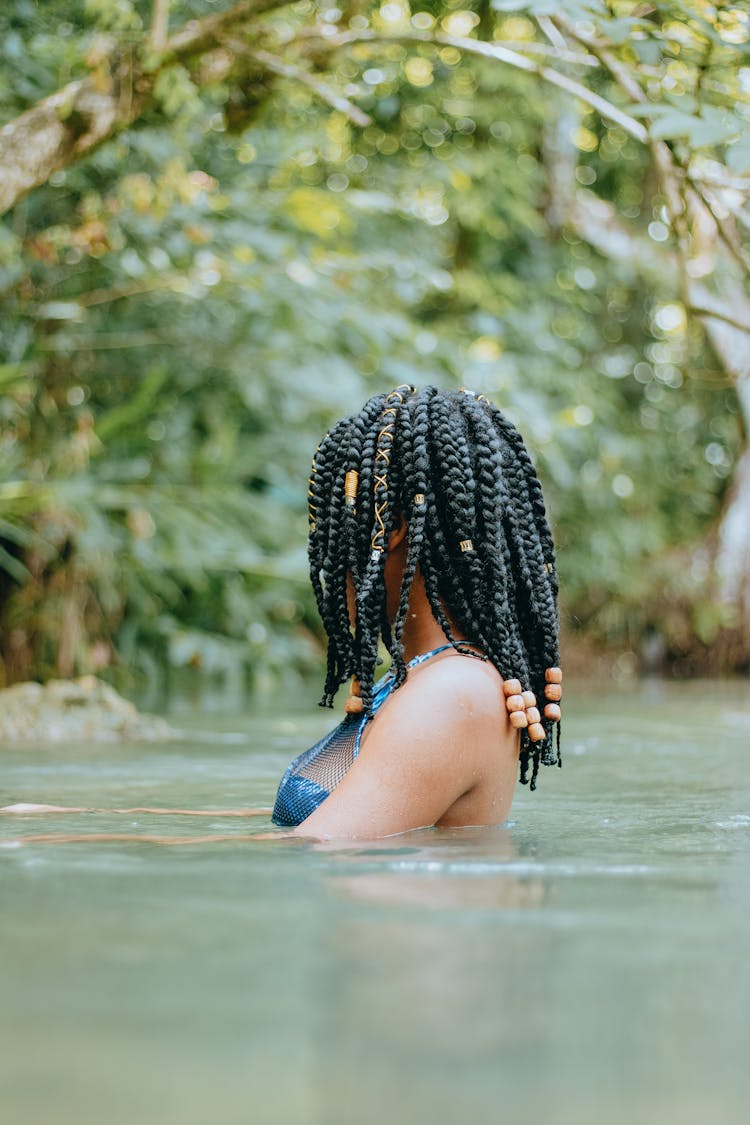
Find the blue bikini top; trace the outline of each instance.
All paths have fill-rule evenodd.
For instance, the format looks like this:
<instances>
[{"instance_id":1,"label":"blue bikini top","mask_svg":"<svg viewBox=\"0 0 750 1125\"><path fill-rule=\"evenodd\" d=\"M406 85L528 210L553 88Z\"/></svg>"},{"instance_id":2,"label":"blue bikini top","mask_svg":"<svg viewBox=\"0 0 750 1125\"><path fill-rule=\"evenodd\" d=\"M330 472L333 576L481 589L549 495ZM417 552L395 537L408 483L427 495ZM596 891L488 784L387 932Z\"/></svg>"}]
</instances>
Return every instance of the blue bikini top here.
<instances>
[{"instance_id":1,"label":"blue bikini top","mask_svg":"<svg viewBox=\"0 0 750 1125\"><path fill-rule=\"evenodd\" d=\"M362 736L365 728L392 692L395 679L390 671L375 684L371 713L349 715L327 735L292 761L280 782L272 815L273 824L291 827L301 824L330 794L345 775L358 755ZM428 652L418 655L408 662L407 669L424 662L433 656L453 646L445 644Z\"/></svg>"}]
</instances>

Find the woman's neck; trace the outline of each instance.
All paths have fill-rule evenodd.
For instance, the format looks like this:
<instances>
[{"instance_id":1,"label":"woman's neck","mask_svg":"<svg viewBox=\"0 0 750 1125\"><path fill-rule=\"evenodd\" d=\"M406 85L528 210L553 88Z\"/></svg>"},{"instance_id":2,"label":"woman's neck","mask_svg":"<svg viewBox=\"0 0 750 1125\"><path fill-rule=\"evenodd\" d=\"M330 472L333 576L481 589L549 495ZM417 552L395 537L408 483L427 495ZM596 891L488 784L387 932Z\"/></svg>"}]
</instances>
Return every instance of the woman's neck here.
<instances>
[{"instance_id":1,"label":"woman's neck","mask_svg":"<svg viewBox=\"0 0 750 1125\"><path fill-rule=\"evenodd\" d=\"M405 662L447 643L447 638L441 626L435 618L427 596L421 571L417 569L412 587L402 638ZM456 629L449 617L454 637L459 640L464 639L461 631Z\"/></svg>"}]
</instances>

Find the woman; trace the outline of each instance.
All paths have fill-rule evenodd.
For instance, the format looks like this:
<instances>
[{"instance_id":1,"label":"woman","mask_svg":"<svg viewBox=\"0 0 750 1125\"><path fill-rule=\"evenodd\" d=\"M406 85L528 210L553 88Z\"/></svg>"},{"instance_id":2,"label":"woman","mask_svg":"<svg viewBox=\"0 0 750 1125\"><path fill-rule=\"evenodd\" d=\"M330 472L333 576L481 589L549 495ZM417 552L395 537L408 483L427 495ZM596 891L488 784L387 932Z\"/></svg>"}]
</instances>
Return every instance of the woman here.
<instances>
[{"instance_id":1,"label":"woman","mask_svg":"<svg viewBox=\"0 0 750 1125\"><path fill-rule=\"evenodd\" d=\"M352 677L343 721L327 736L292 762L279 786L272 819L298 836L318 838L375 838L427 826L496 825L508 817L520 758L520 781L535 787L539 764L561 764L559 749L561 674L558 664L557 575L541 487L518 430L483 395L404 386L369 400L361 411L335 424L315 452L309 490L311 579L328 640L328 665L322 705L330 707L340 685ZM17 803L0 813L131 812L202 816L256 816L269 810L77 809ZM174 838L107 833L94 836L29 836L28 842L133 839L171 844L240 839L232 836ZM374 683L380 641L393 658L390 673Z\"/></svg>"},{"instance_id":2,"label":"woman","mask_svg":"<svg viewBox=\"0 0 750 1125\"><path fill-rule=\"evenodd\" d=\"M553 545L539 482L519 432L483 395L402 386L388 395L376 395L358 412L332 427L314 456L309 492L311 578L328 641L328 665L322 705L330 707L341 683L353 678L342 724L291 764L280 784L272 819L299 835L318 837L378 837L424 826L492 825L504 821L510 808L520 756L520 781L535 786L539 763L560 765L559 732L561 685L558 645L557 584ZM374 684L380 640L393 658L391 672ZM553 725L557 724L557 748L552 748Z\"/></svg>"}]
</instances>

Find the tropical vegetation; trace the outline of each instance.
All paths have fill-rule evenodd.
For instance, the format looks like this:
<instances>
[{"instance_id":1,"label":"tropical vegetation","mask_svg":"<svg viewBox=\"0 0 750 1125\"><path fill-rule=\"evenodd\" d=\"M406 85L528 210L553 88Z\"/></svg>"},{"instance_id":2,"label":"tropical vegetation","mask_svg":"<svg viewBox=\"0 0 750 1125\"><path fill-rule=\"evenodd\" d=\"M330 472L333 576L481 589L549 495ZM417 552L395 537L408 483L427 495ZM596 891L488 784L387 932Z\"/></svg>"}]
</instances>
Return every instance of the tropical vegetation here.
<instances>
[{"instance_id":1,"label":"tropical vegetation","mask_svg":"<svg viewBox=\"0 0 750 1125\"><path fill-rule=\"evenodd\" d=\"M170 668L243 669L256 690L318 666L321 637L306 579L305 484L310 456L325 426L377 390L403 381L469 386L492 397L522 428L543 476L559 550L567 654L615 653L626 672L640 665L695 673L750 664L750 336L750 14L745 4L568 0L393 0L334 4L272 0L10 0L0 15L0 340L0 682L92 672L165 681Z\"/></svg>"}]
</instances>

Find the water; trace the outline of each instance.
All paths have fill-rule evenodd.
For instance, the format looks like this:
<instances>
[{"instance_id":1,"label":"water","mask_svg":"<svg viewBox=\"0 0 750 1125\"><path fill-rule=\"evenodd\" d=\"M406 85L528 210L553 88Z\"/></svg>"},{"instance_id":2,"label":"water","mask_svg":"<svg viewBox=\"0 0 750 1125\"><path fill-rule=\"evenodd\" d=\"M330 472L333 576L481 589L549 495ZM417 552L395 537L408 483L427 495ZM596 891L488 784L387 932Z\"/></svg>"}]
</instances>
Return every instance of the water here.
<instances>
[{"instance_id":1,"label":"water","mask_svg":"<svg viewBox=\"0 0 750 1125\"><path fill-rule=\"evenodd\" d=\"M268 829L268 820L100 814L2 817L0 859L0 1117L5 1125L152 1125L344 1125L493 1123L734 1125L747 1119L750 1011L750 685L652 685L607 698L591 689L567 692L563 770L543 769L536 795L519 788L508 828L420 832L372 844L325 845L244 838ZM83 805L227 808L270 803L286 762L326 726L328 715L312 715L223 721L208 715L195 737L177 745L3 750L0 800ZM191 838L186 846L117 842L9 844L31 833L114 832ZM224 843L199 842L208 835L230 836Z\"/></svg>"}]
</instances>

